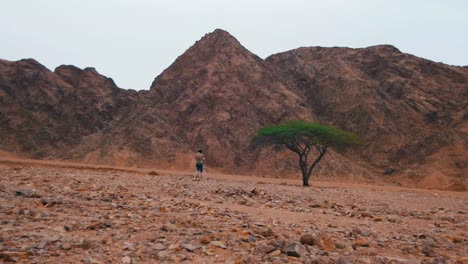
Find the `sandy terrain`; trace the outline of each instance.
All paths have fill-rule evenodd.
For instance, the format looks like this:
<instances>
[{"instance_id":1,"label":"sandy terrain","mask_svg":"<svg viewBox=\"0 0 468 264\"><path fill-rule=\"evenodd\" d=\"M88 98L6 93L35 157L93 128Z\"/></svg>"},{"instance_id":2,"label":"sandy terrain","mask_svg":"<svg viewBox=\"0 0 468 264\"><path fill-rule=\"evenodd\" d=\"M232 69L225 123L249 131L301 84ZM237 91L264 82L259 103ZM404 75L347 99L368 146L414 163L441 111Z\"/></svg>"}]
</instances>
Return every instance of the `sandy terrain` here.
<instances>
[{"instance_id":1,"label":"sandy terrain","mask_svg":"<svg viewBox=\"0 0 468 264\"><path fill-rule=\"evenodd\" d=\"M167 262L200 263L443 263L463 263L463 258L468 258L468 193L411 189L383 186L322 182L311 182L313 187L307 188L300 187L300 181L229 175L211 174L199 181L193 181L191 174L184 172L139 170L132 168L115 168L68 163L35 161L3 158L0 163L0 263L15 261L22 263L163 263Z\"/></svg>"}]
</instances>

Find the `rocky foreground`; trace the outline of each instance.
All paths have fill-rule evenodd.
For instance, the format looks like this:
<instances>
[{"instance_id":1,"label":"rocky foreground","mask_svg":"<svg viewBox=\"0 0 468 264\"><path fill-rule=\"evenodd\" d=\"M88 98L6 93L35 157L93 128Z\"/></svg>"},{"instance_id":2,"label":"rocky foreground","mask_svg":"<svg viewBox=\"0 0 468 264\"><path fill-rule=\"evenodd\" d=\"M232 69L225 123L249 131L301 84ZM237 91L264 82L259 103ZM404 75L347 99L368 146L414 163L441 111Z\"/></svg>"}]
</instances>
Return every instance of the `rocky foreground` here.
<instances>
[{"instance_id":1,"label":"rocky foreground","mask_svg":"<svg viewBox=\"0 0 468 264\"><path fill-rule=\"evenodd\" d=\"M206 178L194 182L191 175L176 175L153 172L146 174L107 170L0 165L0 263L16 262L23 263L265 263L468 263L468 194L462 193L397 190L387 190L377 186L365 186L348 188L320 187L304 188L287 183L279 184L269 183L268 179L256 181L239 181L234 179Z\"/></svg>"}]
</instances>

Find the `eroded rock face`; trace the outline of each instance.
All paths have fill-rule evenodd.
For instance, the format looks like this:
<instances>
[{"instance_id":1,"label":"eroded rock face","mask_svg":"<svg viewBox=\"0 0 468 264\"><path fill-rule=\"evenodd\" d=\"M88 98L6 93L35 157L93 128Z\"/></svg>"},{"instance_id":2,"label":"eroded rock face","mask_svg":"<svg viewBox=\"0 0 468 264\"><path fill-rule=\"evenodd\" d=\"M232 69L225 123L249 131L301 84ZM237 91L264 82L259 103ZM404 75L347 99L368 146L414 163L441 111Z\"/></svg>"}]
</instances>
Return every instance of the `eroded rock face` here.
<instances>
[{"instance_id":1,"label":"eroded rock face","mask_svg":"<svg viewBox=\"0 0 468 264\"><path fill-rule=\"evenodd\" d=\"M460 177L467 174L467 141L466 103L468 96L468 69L436 63L403 53L391 46L376 46L362 49L310 47L273 55L263 60L245 48L226 31L216 30L200 39L154 80L149 91L124 90L117 87L111 79L101 75L93 68L80 69L69 65L60 66L53 72L31 59L14 62L0 60L0 149L41 158L68 159L107 164L189 168L192 150L200 148L205 150L209 166L231 172L256 172L289 176L296 167L296 157L280 150L253 148L250 144L253 133L262 125L293 119L300 119L330 123L355 132L365 139L366 146L343 155L330 152L317 168L314 175L350 175L369 176L390 171L385 177L432 175Z\"/></svg>"},{"instance_id":2,"label":"eroded rock face","mask_svg":"<svg viewBox=\"0 0 468 264\"><path fill-rule=\"evenodd\" d=\"M161 112L173 126L176 134L182 138L190 149L201 148L207 150L207 158L212 166L233 169L251 168L258 159L260 155L257 150L250 148L250 141L257 128L265 124L278 122L287 119L315 119L309 110L303 106L303 99L291 92L287 88L276 75L272 73L265 62L242 46L233 36L222 30L217 30L205 36L191 47L160 75L156 78L151 87L149 96L156 101Z\"/></svg>"},{"instance_id":3,"label":"eroded rock face","mask_svg":"<svg viewBox=\"0 0 468 264\"><path fill-rule=\"evenodd\" d=\"M66 153L73 147L82 143L84 137L109 128L110 124L123 112L137 93L117 88L112 80L99 74L94 70L88 69L82 70L72 66L60 66L53 72L31 59L14 62L0 60L0 129L2 136L1 148L5 150L29 154L37 158L67 158Z\"/></svg>"}]
</instances>

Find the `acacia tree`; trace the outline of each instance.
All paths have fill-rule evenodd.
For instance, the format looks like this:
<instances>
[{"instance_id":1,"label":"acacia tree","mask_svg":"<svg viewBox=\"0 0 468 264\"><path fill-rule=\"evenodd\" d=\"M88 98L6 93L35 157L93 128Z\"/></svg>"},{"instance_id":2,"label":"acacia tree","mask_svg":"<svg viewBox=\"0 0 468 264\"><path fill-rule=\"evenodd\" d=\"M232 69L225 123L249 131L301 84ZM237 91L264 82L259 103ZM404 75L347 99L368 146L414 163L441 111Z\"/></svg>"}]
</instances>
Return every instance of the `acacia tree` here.
<instances>
[{"instance_id":1,"label":"acacia tree","mask_svg":"<svg viewBox=\"0 0 468 264\"><path fill-rule=\"evenodd\" d=\"M275 125L268 125L263 127L258 130L254 140L255 144L268 145L278 145L283 146L299 155L299 160L298 165L302 172L303 186L309 186L308 182L313 169L323 158L329 148L337 150L342 150L353 145L361 144L361 140L356 135L333 126L318 123L314 123L302 121L289 121ZM309 163L309 154L316 152L316 157Z\"/></svg>"}]
</instances>

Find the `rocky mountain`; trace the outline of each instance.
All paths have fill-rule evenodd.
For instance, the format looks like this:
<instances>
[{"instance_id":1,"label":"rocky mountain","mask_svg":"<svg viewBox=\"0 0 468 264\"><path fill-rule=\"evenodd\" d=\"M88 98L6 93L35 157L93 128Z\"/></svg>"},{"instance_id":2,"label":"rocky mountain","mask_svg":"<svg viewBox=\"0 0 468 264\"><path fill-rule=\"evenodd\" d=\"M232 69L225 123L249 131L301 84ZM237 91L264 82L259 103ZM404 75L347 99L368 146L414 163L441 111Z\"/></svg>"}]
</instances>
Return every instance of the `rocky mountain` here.
<instances>
[{"instance_id":1,"label":"rocky mountain","mask_svg":"<svg viewBox=\"0 0 468 264\"><path fill-rule=\"evenodd\" d=\"M191 47L160 75L154 81L151 87L149 96L154 99L160 112L175 129L174 133L178 134L189 149L201 148L205 150L212 166L233 169L251 168L254 162L258 160L259 151L249 148L252 135L259 126L287 119L313 119L313 115L309 111L300 97L290 91L282 82L269 68L265 62L242 46L237 40L228 33L222 30L217 30L205 36Z\"/></svg>"},{"instance_id":2,"label":"rocky mountain","mask_svg":"<svg viewBox=\"0 0 468 264\"><path fill-rule=\"evenodd\" d=\"M467 174L467 151L468 139L467 134L468 72L466 68L450 66L426 60L400 51L393 46L383 45L360 49L308 47L269 56L266 61L275 66L280 77L295 93L306 101L308 106L320 121L333 124L355 132L368 142L359 154L367 162L390 173L394 170L403 171L407 174L440 173L461 177ZM424 168L420 168L420 164L425 164Z\"/></svg>"},{"instance_id":3,"label":"rocky mountain","mask_svg":"<svg viewBox=\"0 0 468 264\"><path fill-rule=\"evenodd\" d=\"M95 69L89 68L82 70L73 66L59 66L54 73L32 59L27 59L14 62L0 60L0 118L1 148L6 151L30 155L36 158L68 158L66 154L73 147L83 143L84 137L109 128L111 124L137 97L137 92L124 90L117 87L112 80L97 73Z\"/></svg>"},{"instance_id":4,"label":"rocky mountain","mask_svg":"<svg viewBox=\"0 0 468 264\"><path fill-rule=\"evenodd\" d=\"M366 145L343 155L332 152L317 169L316 174L340 177L381 175L383 171L403 180L436 182L436 185L449 185L452 181L439 182L448 178L459 179L467 175L467 135L468 69L433 62L404 53L391 46L376 46L362 49L310 47L293 50L273 55L264 60L249 51L226 31L216 30L200 39L154 80L149 91L124 90L117 87L112 80L101 75L92 68L79 69L73 66L60 66L52 72L32 59L13 62L0 60L0 149L35 158L65 159L95 163L186 169L190 167L192 151L200 148L205 149L210 168L228 172L291 175L296 163L295 158L282 150L253 148L249 143L255 130L262 125L292 119L300 119L330 123L355 132L365 139Z\"/></svg>"}]
</instances>

